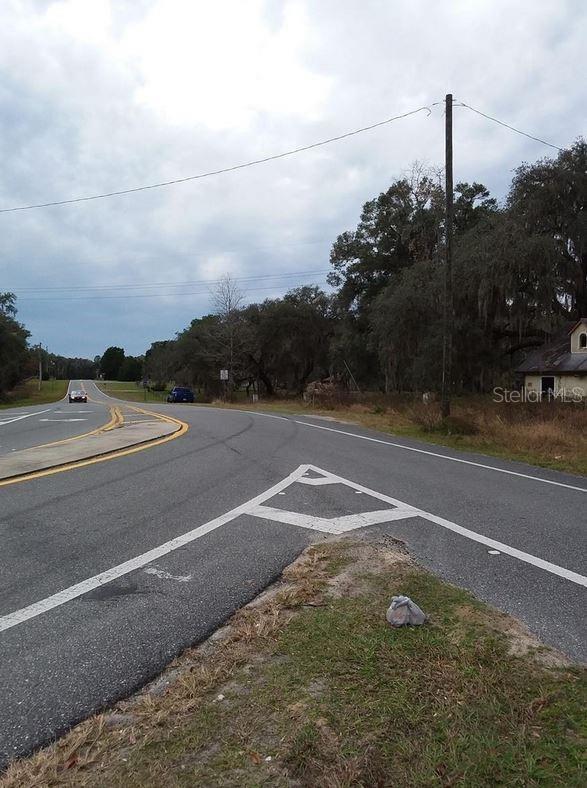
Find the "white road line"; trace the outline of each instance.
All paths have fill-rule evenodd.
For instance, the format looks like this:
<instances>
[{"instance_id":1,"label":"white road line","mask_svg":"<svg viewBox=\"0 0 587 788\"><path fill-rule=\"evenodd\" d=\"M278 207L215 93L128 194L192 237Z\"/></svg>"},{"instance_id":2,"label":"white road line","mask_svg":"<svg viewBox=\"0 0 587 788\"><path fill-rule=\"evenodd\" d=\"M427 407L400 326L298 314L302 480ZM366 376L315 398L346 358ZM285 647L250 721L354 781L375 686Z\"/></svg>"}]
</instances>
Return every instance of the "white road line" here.
<instances>
[{"instance_id":1,"label":"white road line","mask_svg":"<svg viewBox=\"0 0 587 788\"><path fill-rule=\"evenodd\" d=\"M57 422L61 423L78 422L87 421L87 418L72 418L56 419L44 418L38 420L41 422L50 422L54 423Z\"/></svg>"},{"instance_id":2,"label":"white road line","mask_svg":"<svg viewBox=\"0 0 587 788\"><path fill-rule=\"evenodd\" d=\"M376 524L402 519L420 516L420 511L410 508L398 508L374 511L332 518L325 518L284 510L263 505L256 505L246 512L251 516L320 531L337 534Z\"/></svg>"},{"instance_id":3,"label":"white road line","mask_svg":"<svg viewBox=\"0 0 587 788\"><path fill-rule=\"evenodd\" d=\"M502 473L581 492L587 493L587 487L581 487L511 470L505 469L474 461L456 457L414 447L391 441L371 437L333 428L306 422L291 418L253 411L236 409L230 409L231 411L251 415L288 421L302 426L336 433L353 438L390 446L404 450L427 455L444 460L465 464L496 472ZM223 409L210 407L209 410L227 410Z\"/></svg>"},{"instance_id":4,"label":"white road line","mask_svg":"<svg viewBox=\"0 0 587 788\"><path fill-rule=\"evenodd\" d=\"M52 409L51 408L22 415L5 420L0 421L0 426L1 426L27 418L39 415L50 411Z\"/></svg>"},{"instance_id":5,"label":"white road line","mask_svg":"<svg viewBox=\"0 0 587 788\"><path fill-rule=\"evenodd\" d=\"M587 587L587 577L539 558L520 550L467 529L445 519L423 511L421 516L435 523L460 535L502 552L520 560L584 587Z\"/></svg>"},{"instance_id":6,"label":"white road line","mask_svg":"<svg viewBox=\"0 0 587 788\"><path fill-rule=\"evenodd\" d=\"M329 472L325 472L314 466L309 466L310 470L323 474L324 478L333 480L329 483L340 483L379 499L393 504L406 511L411 510L413 516L419 516L456 533L467 538L498 550L522 561L537 567L582 586L587 588L587 577L552 563L463 527L455 523L425 511L417 509L390 497L338 476Z\"/></svg>"},{"instance_id":7,"label":"white road line","mask_svg":"<svg viewBox=\"0 0 587 788\"><path fill-rule=\"evenodd\" d=\"M408 451L419 453L450 461L466 464L497 472L520 477L585 493L587 493L587 487L580 487L515 471L505 469L465 459L413 447L408 446L398 443L361 435L333 428L292 419L297 424L312 428L336 433L353 438L390 446Z\"/></svg>"},{"instance_id":8,"label":"white road line","mask_svg":"<svg viewBox=\"0 0 587 788\"><path fill-rule=\"evenodd\" d=\"M331 533L342 533L376 523L392 521L398 519L420 517L458 534L579 585L587 588L587 577L482 535L393 498L309 464L300 466L283 480L259 495L230 511L190 531L136 557L28 606L0 618L0 633L47 612L131 572L141 568L186 545L243 515L255 516ZM309 471L319 474L320 484L342 484L399 508L327 519L261 506L295 482L306 484L317 477L303 477Z\"/></svg>"},{"instance_id":9,"label":"white road line","mask_svg":"<svg viewBox=\"0 0 587 788\"><path fill-rule=\"evenodd\" d=\"M265 501L292 483L307 470L308 466L301 466L297 470L269 489L238 507L184 534L140 555L26 607L6 615L0 618L0 632L7 630L68 602L116 579L157 560L246 513L249 508Z\"/></svg>"}]
</instances>

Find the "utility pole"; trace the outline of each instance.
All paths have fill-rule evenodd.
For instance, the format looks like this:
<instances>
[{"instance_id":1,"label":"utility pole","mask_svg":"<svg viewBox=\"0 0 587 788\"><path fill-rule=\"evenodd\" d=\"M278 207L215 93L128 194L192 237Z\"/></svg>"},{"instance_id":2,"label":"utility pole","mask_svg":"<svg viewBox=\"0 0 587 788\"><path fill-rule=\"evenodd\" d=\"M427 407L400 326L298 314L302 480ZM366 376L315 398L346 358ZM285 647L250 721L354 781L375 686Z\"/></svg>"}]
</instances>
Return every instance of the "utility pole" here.
<instances>
[{"instance_id":1,"label":"utility pole","mask_svg":"<svg viewBox=\"0 0 587 788\"><path fill-rule=\"evenodd\" d=\"M454 308L453 294L452 249L453 219L453 155L452 132L452 114L453 98L452 94L447 94L445 100L445 195L446 199L445 208L445 261L443 323L443 349L442 374L441 414L444 419L450 415L451 379Z\"/></svg>"},{"instance_id":2,"label":"utility pole","mask_svg":"<svg viewBox=\"0 0 587 788\"><path fill-rule=\"evenodd\" d=\"M38 390L41 391L42 381L42 346L39 342L38 349L39 353L38 362Z\"/></svg>"}]
</instances>

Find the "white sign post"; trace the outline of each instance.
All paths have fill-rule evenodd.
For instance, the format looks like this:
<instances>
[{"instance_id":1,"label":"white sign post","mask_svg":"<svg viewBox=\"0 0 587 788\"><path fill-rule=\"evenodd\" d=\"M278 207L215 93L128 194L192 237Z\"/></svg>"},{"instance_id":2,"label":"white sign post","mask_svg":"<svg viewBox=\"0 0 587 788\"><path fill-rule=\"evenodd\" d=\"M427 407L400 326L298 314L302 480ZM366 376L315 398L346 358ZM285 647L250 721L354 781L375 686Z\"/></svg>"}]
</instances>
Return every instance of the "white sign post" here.
<instances>
[{"instance_id":1,"label":"white sign post","mask_svg":"<svg viewBox=\"0 0 587 788\"><path fill-rule=\"evenodd\" d=\"M223 381L228 381L229 377L229 373L228 369L221 369L220 372L220 380Z\"/></svg>"}]
</instances>

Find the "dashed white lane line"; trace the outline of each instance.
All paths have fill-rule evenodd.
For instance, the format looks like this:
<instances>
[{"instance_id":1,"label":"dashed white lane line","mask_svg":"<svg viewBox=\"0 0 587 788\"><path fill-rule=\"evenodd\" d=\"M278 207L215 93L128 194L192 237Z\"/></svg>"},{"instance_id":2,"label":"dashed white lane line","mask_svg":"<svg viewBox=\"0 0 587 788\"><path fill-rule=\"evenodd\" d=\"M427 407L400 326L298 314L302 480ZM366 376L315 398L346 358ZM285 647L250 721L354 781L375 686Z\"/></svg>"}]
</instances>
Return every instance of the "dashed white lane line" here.
<instances>
[{"instance_id":1,"label":"dashed white lane line","mask_svg":"<svg viewBox=\"0 0 587 788\"><path fill-rule=\"evenodd\" d=\"M579 585L587 588L587 577L482 535L393 498L309 464L303 464L284 479L261 494L226 513L190 531L138 556L21 609L0 617L0 633L60 606L97 588L147 565L211 532L243 515L260 517L314 530L330 533L342 533L377 523L417 517L425 519L462 536ZM329 519L276 509L262 505L295 482L313 485L342 484L395 507ZM309 472L320 476L305 476Z\"/></svg>"},{"instance_id":2,"label":"dashed white lane line","mask_svg":"<svg viewBox=\"0 0 587 788\"><path fill-rule=\"evenodd\" d=\"M23 419L28 418L42 414L50 411L52 409L48 407L48 409L37 411L33 413L29 413L15 417L10 418L6 419L0 421L0 426L12 423Z\"/></svg>"},{"instance_id":3,"label":"dashed white lane line","mask_svg":"<svg viewBox=\"0 0 587 788\"><path fill-rule=\"evenodd\" d=\"M81 418L76 417L72 418L68 418L60 419L61 418L56 419L46 418L39 419L40 422L49 422L53 423L58 422L63 423L78 422L87 421L87 418Z\"/></svg>"}]
</instances>

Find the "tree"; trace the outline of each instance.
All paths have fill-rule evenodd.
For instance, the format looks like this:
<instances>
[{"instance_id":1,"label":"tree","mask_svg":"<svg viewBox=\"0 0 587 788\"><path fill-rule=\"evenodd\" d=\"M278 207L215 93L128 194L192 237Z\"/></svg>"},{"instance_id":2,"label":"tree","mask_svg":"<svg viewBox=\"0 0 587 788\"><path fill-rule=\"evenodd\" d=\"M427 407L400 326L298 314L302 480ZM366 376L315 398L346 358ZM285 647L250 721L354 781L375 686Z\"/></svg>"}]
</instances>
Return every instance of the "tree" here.
<instances>
[{"instance_id":1,"label":"tree","mask_svg":"<svg viewBox=\"0 0 587 788\"><path fill-rule=\"evenodd\" d=\"M125 355L124 349L116 346L108 347L100 359L100 371L104 378L108 380L117 380Z\"/></svg>"},{"instance_id":2,"label":"tree","mask_svg":"<svg viewBox=\"0 0 587 788\"><path fill-rule=\"evenodd\" d=\"M311 376L325 374L328 369L328 354L332 325L329 297L318 287L306 286L289 291L282 299L268 299L261 304L252 304L243 311L244 335L247 339L244 364L248 364L249 378L263 382L268 395L273 396L276 386L297 393L302 393Z\"/></svg>"},{"instance_id":3,"label":"tree","mask_svg":"<svg viewBox=\"0 0 587 788\"><path fill-rule=\"evenodd\" d=\"M518 222L521 232L528 236L538 236L544 241L543 251L553 265L558 279L559 293L551 308L568 319L576 319L587 315L587 142L580 138L575 144L559 153L556 159L545 158L533 164L523 164L517 169L508 198L508 206L511 214Z\"/></svg>"},{"instance_id":4,"label":"tree","mask_svg":"<svg viewBox=\"0 0 587 788\"><path fill-rule=\"evenodd\" d=\"M145 375L153 381L159 389L165 386L174 378L176 366L175 350L176 344L173 340L153 342L145 354L144 369Z\"/></svg>"},{"instance_id":5,"label":"tree","mask_svg":"<svg viewBox=\"0 0 587 788\"><path fill-rule=\"evenodd\" d=\"M216 325L215 337L210 337L217 348L217 357L219 366L228 369L228 392L230 396L234 388L236 381L242 374L242 370L239 366L238 362L240 358L244 338L242 330L242 317L240 309L243 299L243 293L229 274L225 274L220 280L212 293L214 312L218 318Z\"/></svg>"},{"instance_id":6,"label":"tree","mask_svg":"<svg viewBox=\"0 0 587 788\"><path fill-rule=\"evenodd\" d=\"M11 293L0 293L0 395L11 389L26 376L29 357L27 343L29 332L16 319L16 297Z\"/></svg>"},{"instance_id":7,"label":"tree","mask_svg":"<svg viewBox=\"0 0 587 788\"><path fill-rule=\"evenodd\" d=\"M62 379L95 379L100 361L100 356L96 356L94 360L76 357L72 358L65 357L48 352L46 360L47 366L50 376Z\"/></svg>"},{"instance_id":8,"label":"tree","mask_svg":"<svg viewBox=\"0 0 587 788\"><path fill-rule=\"evenodd\" d=\"M137 382L141 380L143 372L143 358L141 357L125 356L119 369L117 379L123 381L128 381Z\"/></svg>"},{"instance_id":9,"label":"tree","mask_svg":"<svg viewBox=\"0 0 587 788\"><path fill-rule=\"evenodd\" d=\"M436 387L440 378L440 362L442 358L442 332L441 328L442 306L442 268L425 259L399 273L392 283L380 293L374 305L370 320L372 334L384 375L385 391L395 390L423 390Z\"/></svg>"},{"instance_id":10,"label":"tree","mask_svg":"<svg viewBox=\"0 0 587 788\"><path fill-rule=\"evenodd\" d=\"M368 306L387 285L392 276L422 259L429 259L435 254L439 241L439 228L443 213L443 191L435 175L415 165L411 178L395 181L388 190L364 204L357 230L339 235L332 248L330 260L334 270L328 277L329 283L340 288L338 298L343 308L360 311Z\"/></svg>"}]
</instances>

